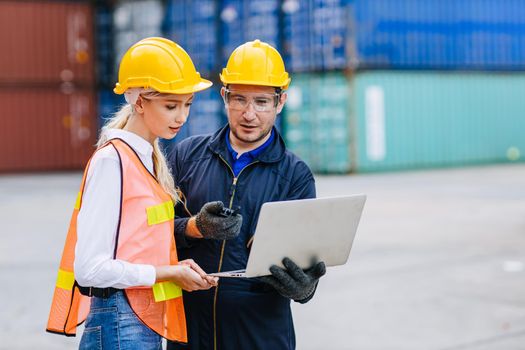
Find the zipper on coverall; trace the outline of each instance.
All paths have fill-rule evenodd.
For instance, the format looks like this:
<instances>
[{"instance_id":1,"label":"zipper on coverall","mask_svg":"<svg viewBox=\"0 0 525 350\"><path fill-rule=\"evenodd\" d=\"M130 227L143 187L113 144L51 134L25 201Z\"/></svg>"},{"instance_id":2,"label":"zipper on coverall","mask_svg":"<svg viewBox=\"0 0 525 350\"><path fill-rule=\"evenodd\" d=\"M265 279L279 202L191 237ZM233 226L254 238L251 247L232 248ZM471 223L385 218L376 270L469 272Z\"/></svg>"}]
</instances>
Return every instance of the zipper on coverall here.
<instances>
[{"instance_id":1,"label":"zipper on coverall","mask_svg":"<svg viewBox=\"0 0 525 350\"><path fill-rule=\"evenodd\" d=\"M242 172L248 167L254 164L260 162L258 161L252 162L247 165L241 170L236 177L233 170L227 161L223 157L219 155L219 158L224 162L231 172L233 177L233 181L230 190L230 195L229 208L231 209L233 204L233 200L235 195L237 181ZM217 333L216 328L217 330L216 323L216 305L219 285L215 289L213 304L213 322L214 344L214 350L217 350ZM223 257L225 248L226 240L223 240L221 250L218 272L221 272Z\"/></svg>"}]
</instances>

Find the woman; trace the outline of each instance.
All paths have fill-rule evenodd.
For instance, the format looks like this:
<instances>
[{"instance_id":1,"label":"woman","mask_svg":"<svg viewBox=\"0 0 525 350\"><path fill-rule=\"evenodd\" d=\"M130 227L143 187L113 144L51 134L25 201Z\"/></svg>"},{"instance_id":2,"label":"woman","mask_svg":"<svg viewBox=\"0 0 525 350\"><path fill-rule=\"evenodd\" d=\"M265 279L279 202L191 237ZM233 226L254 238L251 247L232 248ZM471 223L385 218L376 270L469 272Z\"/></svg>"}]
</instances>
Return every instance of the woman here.
<instances>
[{"instance_id":1,"label":"woman","mask_svg":"<svg viewBox=\"0 0 525 350\"><path fill-rule=\"evenodd\" d=\"M114 92L125 95L127 103L103 129L95 152L87 166L71 222L61 262L47 329L51 332L67 335L75 335L77 325L87 320L79 349L161 349L161 337L186 343L186 328L181 288L187 291L207 289L217 285L217 279L210 277L192 260L177 261L175 242L173 237L174 203L179 199L164 156L159 148L158 138L173 139L185 122L195 93L211 86L211 82L201 78L187 53L172 41L162 38L148 38L138 42L127 51L120 63L119 76Z\"/></svg>"}]
</instances>

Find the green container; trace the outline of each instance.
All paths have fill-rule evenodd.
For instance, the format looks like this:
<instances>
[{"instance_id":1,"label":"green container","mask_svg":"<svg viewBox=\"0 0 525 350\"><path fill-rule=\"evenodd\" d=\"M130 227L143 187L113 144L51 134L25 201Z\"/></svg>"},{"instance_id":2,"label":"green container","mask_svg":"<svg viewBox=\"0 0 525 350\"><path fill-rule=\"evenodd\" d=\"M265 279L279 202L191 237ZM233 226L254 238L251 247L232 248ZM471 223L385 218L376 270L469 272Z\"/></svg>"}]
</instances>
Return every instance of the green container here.
<instances>
[{"instance_id":1,"label":"green container","mask_svg":"<svg viewBox=\"0 0 525 350\"><path fill-rule=\"evenodd\" d=\"M342 73L329 73L327 74L295 74L292 78L292 84L287 92L289 96L283 116L283 134L289 149L303 159L315 173L344 173L349 172L351 167L350 156L349 99L349 88L348 81Z\"/></svg>"},{"instance_id":2,"label":"green container","mask_svg":"<svg viewBox=\"0 0 525 350\"><path fill-rule=\"evenodd\" d=\"M377 71L358 73L352 83L355 91L353 112L357 128L354 149L357 158L354 164L354 171L371 171L517 161L525 150L525 74L414 72Z\"/></svg>"},{"instance_id":3,"label":"green container","mask_svg":"<svg viewBox=\"0 0 525 350\"><path fill-rule=\"evenodd\" d=\"M283 133L289 148L307 162L314 171L320 173L343 173L351 171L361 172L523 161L525 145L525 73L502 74L497 73L423 72L376 71L372 72L360 72L349 78L342 73L314 74L294 74L288 100L283 117Z\"/></svg>"}]
</instances>

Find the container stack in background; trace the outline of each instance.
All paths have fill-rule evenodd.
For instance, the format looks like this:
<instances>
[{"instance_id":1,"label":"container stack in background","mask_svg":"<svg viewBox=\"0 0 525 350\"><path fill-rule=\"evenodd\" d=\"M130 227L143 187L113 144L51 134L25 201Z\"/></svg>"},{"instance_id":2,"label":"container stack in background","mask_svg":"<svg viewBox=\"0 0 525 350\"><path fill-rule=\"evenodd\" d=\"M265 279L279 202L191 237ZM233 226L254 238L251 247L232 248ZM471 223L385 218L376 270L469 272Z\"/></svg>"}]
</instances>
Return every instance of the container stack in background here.
<instances>
[{"instance_id":1,"label":"container stack in background","mask_svg":"<svg viewBox=\"0 0 525 350\"><path fill-rule=\"evenodd\" d=\"M125 101L123 97L113 93L113 89L118 78L118 69L120 60L129 47L143 38L154 36L162 36L162 21L164 14L164 5L162 0L128 0L108 1L96 0L95 30L97 34L98 62L99 103L99 127L103 126L108 119L114 114Z\"/></svg>"},{"instance_id":2,"label":"container stack in background","mask_svg":"<svg viewBox=\"0 0 525 350\"><path fill-rule=\"evenodd\" d=\"M162 22L164 15L164 5L162 0L120 0L115 2L113 13L113 40L115 51L114 62L115 72L118 72L118 68L120 59L128 49L128 48L141 39L149 37L162 36Z\"/></svg>"},{"instance_id":3,"label":"container stack in background","mask_svg":"<svg viewBox=\"0 0 525 350\"><path fill-rule=\"evenodd\" d=\"M123 96L116 95L113 90L118 73L115 63L116 49L114 43L115 38L114 29L114 4L100 0L95 3L95 11L94 26L96 49L96 73L98 106L98 128L100 129L114 113L118 110L121 105L125 103Z\"/></svg>"},{"instance_id":4,"label":"container stack in background","mask_svg":"<svg viewBox=\"0 0 525 350\"><path fill-rule=\"evenodd\" d=\"M285 46L289 67L296 72L312 71L293 75L295 83L290 90L290 102L285 113L285 137L291 149L300 154L317 172L373 171L515 161L525 149L525 118L521 115L525 104L525 75L522 71L525 67L525 2L515 0L498 3L478 0L455 1L367 0L335 1L302 1L286 0L283 4L285 16ZM336 98L340 89L346 90L345 122L338 123L340 112L323 110L325 96ZM334 13L326 23L315 12L332 12L331 8L339 7L338 14ZM347 17L345 30L339 33L337 24L342 13ZM334 125L344 128L345 132L328 132L325 140L323 130ZM323 83L328 77L338 82L327 87L334 95L325 93ZM344 66L337 58L345 51ZM340 43L345 47L343 51L334 46ZM336 72L343 65L346 71ZM327 104L334 108L335 100ZM331 67L323 62L334 62ZM348 142L345 153L343 142Z\"/></svg>"},{"instance_id":5,"label":"container stack in background","mask_svg":"<svg viewBox=\"0 0 525 350\"><path fill-rule=\"evenodd\" d=\"M214 79L218 68L219 50L217 35L218 17L218 6L215 0L119 0L108 2L101 2L97 5L99 17L97 22L98 32L111 33L112 48L108 51L112 54L104 61L99 64L105 65L109 62L108 72L99 78L100 84L99 95L100 127L104 124L119 108L125 101L122 96L117 95L112 92L115 83L118 79L118 66L122 57L129 47L139 40L151 36L163 36L176 42L184 48L190 55L197 69L203 77L214 81L214 87L195 94L194 102L187 122L176 137L172 140L164 140L163 144L169 154L174 144L192 135L210 133L216 130L225 123L219 86ZM105 20L110 13L110 21Z\"/></svg>"},{"instance_id":6,"label":"container stack in background","mask_svg":"<svg viewBox=\"0 0 525 350\"><path fill-rule=\"evenodd\" d=\"M0 46L2 50L0 57L0 103L3 108L0 124L0 172L75 169L83 167L92 152L96 134L95 89L93 30L93 12L90 4L78 2L18 1L0 1Z\"/></svg>"},{"instance_id":7,"label":"container stack in background","mask_svg":"<svg viewBox=\"0 0 525 350\"><path fill-rule=\"evenodd\" d=\"M395 6L385 0L376 0L371 2L359 1L354 2L354 27L358 29L354 41L357 65L371 70L356 74L353 86L355 104L356 132L360 136L355 145L358 170L382 170L500 162L516 160L525 148L525 120L522 115L525 102L521 97L525 92L525 61L525 2L517 0L511 0L499 3L477 0L471 0L458 2L450 0L425 4L421 2L401 1ZM389 72L383 69L397 69Z\"/></svg>"},{"instance_id":8,"label":"container stack in background","mask_svg":"<svg viewBox=\"0 0 525 350\"><path fill-rule=\"evenodd\" d=\"M353 139L351 133L349 102L350 88L344 71L349 66L349 32L350 6L347 0L287 0L282 3L283 17L283 27L284 55L287 68L291 71L292 82L288 92L289 98L283 116L283 134L289 148L309 164L313 171L325 173L348 173L352 167L351 146Z\"/></svg>"},{"instance_id":9,"label":"container stack in background","mask_svg":"<svg viewBox=\"0 0 525 350\"><path fill-rule=\"evenodd\" d=\"M235 48L247 41L258 39L268 43L273 46L278 50L281 50L280 27L280 11L281 1L277 0L261 0L257 1L235 0L222 0L218 1L220 5L220 32L217 33L219 37L222 48L221 53L221 64L225 65L230 55Z\"/></svg>"},{"instance_id":10,"label":"container stack in background","mask_svg":"<svg viewBox=\"0 0 525 350\"><path fill-rule=\"evenodd\" d=\"M44 170L82 168L94 145L98 130L125 101L112 91L118 76L118 65L125 51L138 40L150 36L162 36L172 39L187 50L202 76L215 82L212 88L196 94L188 121L174 140L163 142L169 151L173 145L188 136L213 132L226 123L220 91L219 73L233 50L246 41L257 39L270 43L280 51L292 78L287 106L276 122L289 148L300 156L318 173L339 173L377 171L520 161L525 150L525 119L521 114L525 107L525 22L525 2L518 0L499 2L483 0L256 0L84 0L14 1L0 1L0 43L6 54L0 55L0 100L7 108L2 121L0 171Z\"/></svg>"},{"instance_id":11,"label":"container stack in background","mask_svg":"<svg viewBox=\"0 0 525 350\"><path fill-rule=\"evenodd\" d=\"M212 133L220 128L225 122L219 84L217 71L219 67L218 18L218 3L213 0L167 0L166 5L166 11L164 16L163 25L164 36L174 41L183 47L189 54L197 70L203 78L210 80L214 83L212 87L203 91L195 93L193 104L190 111L190 115L185 125L173 140L164 142L169 153L171 146L189 136Z\"/></svg>"}]
</instances>

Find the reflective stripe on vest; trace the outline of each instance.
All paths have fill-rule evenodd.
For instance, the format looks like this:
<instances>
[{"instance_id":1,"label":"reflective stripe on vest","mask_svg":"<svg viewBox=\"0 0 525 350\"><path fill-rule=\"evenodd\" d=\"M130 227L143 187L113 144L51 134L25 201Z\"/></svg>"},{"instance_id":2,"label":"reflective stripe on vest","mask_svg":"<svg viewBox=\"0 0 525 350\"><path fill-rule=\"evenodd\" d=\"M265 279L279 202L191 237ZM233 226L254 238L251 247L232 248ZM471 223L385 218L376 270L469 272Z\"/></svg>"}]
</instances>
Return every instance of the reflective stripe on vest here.
<instances>
[{"instance_id":1,"label":"reflective stripe on vest","mask_svg":"<svg viewBox=\"0 0 525 350\"><path fill-rule=\"evenodd\" d=\"M153 206L146 208L148 224L149 226L165 222L174 219L174 206L171 200L161 204Z\"/></svg>"},{"instance_id":2,"label":"reflective stripe on vest","mask_svg":"<svg viewBox=\"0 0 525 350\"><path fill-rule=\"evenodd\" d=\"M170 197L162 188L151 173L147 170L131 147L119 139L111 139L104 147L114 147L120 159L122 174L121 218L116 241L117 246L115 258L133 263L154 265L155 266L178 264L174 236L174 205ZM81 295L75 281L73 270L75 246L77 239L77 217L82 204L82 197L89 166L88 162L77 198L59 268L47 329L51 332L72 336L76 335L76 327L85 320L89 311L89 297ZM168 280L149 287L127 288L125 292L131 307L139 318L150 328L163 337L173 341L187 342L186 327L181 288Z\"/></svg>"},{"instance_id":3,"label":"reflective stripe on vest","mask_svg":"<svg viewBox=\"0 0 525 350\"><path fill-rule=\"evenodd\" d=\"M56 283L56 287L62 289L71 291L73 289L74 281L75 281L74 274L73 272L67 271L60 269L59 269Z\"/></svg>"}]
</instances>

